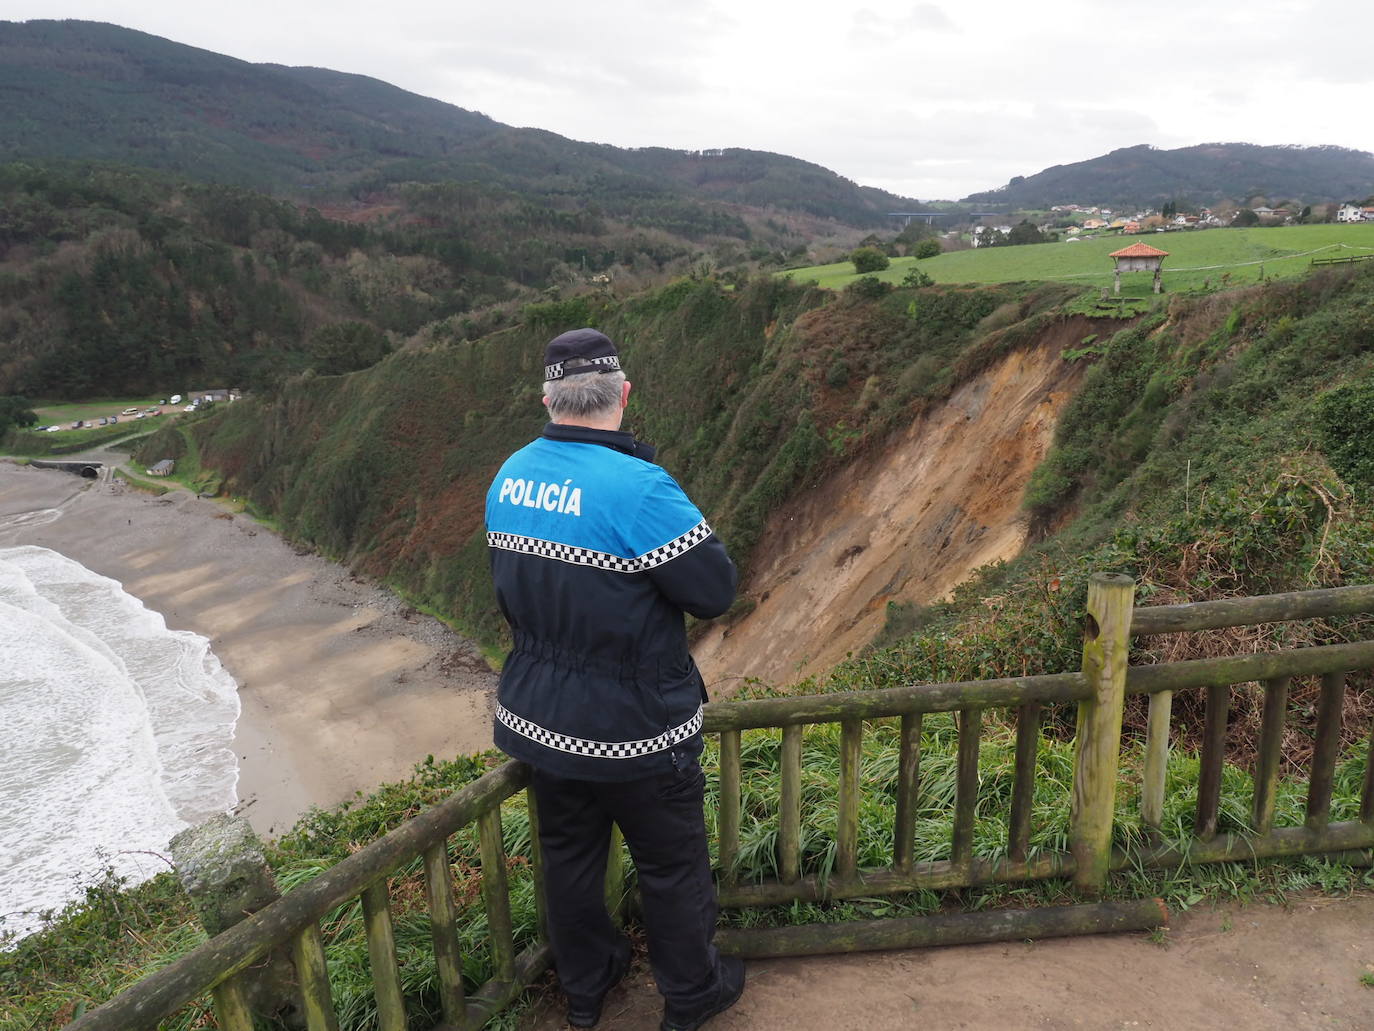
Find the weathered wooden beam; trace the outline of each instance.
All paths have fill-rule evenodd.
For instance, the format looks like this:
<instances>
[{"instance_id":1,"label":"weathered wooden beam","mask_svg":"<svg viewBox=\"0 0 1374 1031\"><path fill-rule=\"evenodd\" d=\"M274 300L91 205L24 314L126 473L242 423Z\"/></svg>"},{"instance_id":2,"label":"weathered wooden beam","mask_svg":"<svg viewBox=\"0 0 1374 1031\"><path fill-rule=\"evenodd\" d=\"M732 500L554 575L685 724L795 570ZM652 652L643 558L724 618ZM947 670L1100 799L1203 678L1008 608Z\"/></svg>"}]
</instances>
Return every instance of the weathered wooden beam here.
<instances>
[{"instance_id":1,"label":"weathered wooden beam","mask_svg":"<svg viewBox=\"0 0 1374 1031\"><path fill-rule=\"evenodd\" d=\"M1141 607L1135 610L1130 627L1132 635L1148 635L1256 624L1270 622L1374 612L1374 585L1356 585L1344 587L1177 605Z\"/></svg>"},{"instance_id":2,"label":"weathered wooden beam","mask_svg":"<svg viewBox=\"0 0 1374 1031\"><path fill-rule=\"evenodd\" d=\"M362 895L363 912L374 992L378 1007L378 1031L406 1031L407 1022L403 991L400 976L387 880L383 879L369 886Z\"/></svg>"},{"instance_id":3,"label":"weathered wooden beam","mask_svg":"<svg viewBox=\"0 0 1374 1031\"><path fill-rule=\"evenodd\" d=\"M212 994L216 1023L222 1031L254 1031L254 1022L245 991L237 976L222 982L214 988Z\"/></svg>"},{"instance_id":4,"label":"weathered wooden beam","mask_svg":"<svg viewBox=\"0 0 1374 1031\"><path fill-rule=\"evenodd\" d=\"M966 869L971 864L979 782L978 760L982 725L982 710L972 709L958 713L958 739L956 751L956 795L951 847L953 863Z\"/></svg>"},{"instance_id":5,"label":"weathered wooden beam","mask_svg":"<svg viewBox=\"0 0 1374 1031\"><path fill-rule=\"evenodd\" d=\"M1253 775L1252 821L1257 834L1268 834L1273 825L1282 753L1282 740L1289 694L1290 680L1285 677L1263 682L1264 696L1260 736Z\"/></svg>"},{"instance_id":6,"label":"weathered wooden beam","mask_svg":"<svg viewBox=\"0 0 1374 1031\"><path fill-rule=\"evenodd\" d=\"M514 979L510 981L493 979L472 994L468 1001L465 1015L467 1024L460 1026L443 1023L432 1031L462 1031L466 1028L478 1028L513 1001L551 965L552 959L551 947L546 944L537 944L526 949L515 960Z\"/></svg>"},{"instance_id":7,"label":"weathered wooden beam","mask_svg":"<svg viewBox=\"0 0 1374 1031\"><path fill-rule=\"evenodd\" d=\"M445 1020L460 1027L465 1019L466 1007L464 992L462 955L459 941L457 911L452 892L451 875L446 842L441 841L427 849L424 854L425 885L436 964L436 974L442 1011Z\"/></svg>"},{"instance_id":8,"label":"weathered wooden beam","mask_svg":"<svg viewBox=\"0 0 1374 1031\"><path fill-rule=\"evenodd\" d=\"M894 825L894 867L909 872L914 864L914 834L918 793L922 724L923 718L920 713L902 715L900 726L899 764Z\"/></svg>"},{"instance_id":9,"label":"weathered wooden beam","mask_svg":"<svg viewBox=\"0 0 1374 1031\"><path fill-rule=\"evenodd\" d=\"M966 867L946 860L914 863L909 870L890 868L862 869L852 878L807 876L792 884L771 880L722 888L718 896L721 906L736 907L785 904L795 901L814 902L850 898L899 894L922 890L932 890L1046 879L1073 875L1074 861L1070 854L1042 855L1024 863L976 858Z\"/></svg>"},{"instance_id":10,"label":"weathered wooden beam","mask_svg":"<svg viewBox=\"0 0 1374 1031\"><path fill-rule=\"evenodd\" d=\"M1374 668L1374 640L1344 644L1320 646L1242 656L1182 661L1165 664L1130 667L1127 677L1127 694L1138 694L1213 686L1226 686L1254 681Z\"/></svg>"},{"instance_id":11,"label":"weathered wooden beam","mask_svg":"<svg viewBox=\"0 0 1374 1031\"><path fill-rule=\"evenodd\" d=\"M862 870L852 879L805 877L792 886L770 880L721 890L720 905L732 907L775 905L796 901L813 902L973 886L1041 880L1074 875L1075 861L1071 854L1048 854L1023 864L999 860L975 859L968 871L946 861L915 864L911 872L892 869ZM1309 854L1353 854L1374 848L1374 824L1358 821L1330 824L1317 831L1304 827L1284 827L1259 837L1222 833L1205 842L1194 839L1184 846L1171 843L1130 850L1112 849L1109 869L1174 868L1193 863L1234 862Z\"/></svg>"},{"instance_id":12,"label":"weathered wooden beam","mask_svg":"<svg viewBox=\"0 0 1374 1031\"><path fill-rule=\"evenodd\" d=\"M512 760L468 785L443 802L427 810L260 911L68 1025L73 1031L138 1031L155 1028L157 1023L256 961L277 945L286 944L302 927L320 919L341 904L360 894L368 885L398 868L428 847L472 821L481 812L527 786L530 768Z\"/></svg>"},{"instance_id":13,"label":"weathered wooden beam","mask_svg":"<svg viewBox=\"0 0 1374 1031\"><path fill-rule=\"evenodd\" d=\"M514 981L515 954L513 922L511 913L506 858L502 832L500 807L495 807L478 818L481 861L481 888L488 924L495 976L499 980Z\"/></svg>"},{"instance_id":14,"label":"weathered wooden beam","mask_svg":"<svg viewBox=\"0 0 1374 1031\"><path fill-rule=\"evenodd\" d=\"M1129 634L1134 588L1134 579L1123 575L1096 573L1090 578L1083 655L1083 672L1092 688L1092 696L1079 704L1071 817L1071 847L1076 859L1075 885L1081 892L1096 893L1104 888L1109 869L1129 645Z\"/></svg>"},{"instance_id":15,"label":"weathered wooden beam","mask_svg":"<svg viewBox=\"0 0 1374 1031\"><path fill-rule=\"evenodd\" d=\"M1207 688L1205 708L1203 745L1199 768L1199 782L1194 829L1197 836L1205 840L1216 834L1229 714L1230 687L1213 685Z\"/></svg>"},{"instance_id":16,"label":"weathered wooden beam","mask_svg":"<svg viewBox=\"0 0 1374 1031\"><path fill-rule=\"evenodd\" d=\"M842 878L852 877L857 872L858 836L858 817L861 789L862 737L863 721L847 720L842 724L840 754L840 778L837 819L835 871Z\"/></svg>"},{"instance_id":17,"label":"weathered wooden beam","mask_svg":"<svg viewBox=\"0 0 1374 1031\"><path fill-rule=\"evenodd\" d=\"M1080 701L1090 693L1082 673L1068 673L882 689L875 691L855 691L791 697L712 702L704 708L705 731L713 732L861 719L868 720L918 713L949 712L971 707L1017 707L1027 702L1064 703Z\"/></svg>"},{"instance_id":18,"label":"weathered wooden beam","mask_svg":"<svg viewBox=\"0 0 1374 1031\"><path fill-rule=\"evenodd\" d=\"M1367 823L1374 822L1374 729L1372 729L1367 754L1366 767L1362 793L1361 812L1361 820Z\"/></svg>"},{"instance_id":19,"label":"weathered wooden beam","mask_svg":"<svg viewBox=\"0 0 1374 1031\"><path fill-rule=\"evenodd\" d=\"M737 881L737 865L740 835L741 805L741 733L737 730L724 730L720 736L719 763L718 862L721 881L727 884Z\"/></svg>"},{"instance_id":20,"label":"weathered wooden beam","mask_svg":"<svg viewBox=\"0 0 1374 1031\"><path fill-rule=\"evenodd\" d=\"M1168 758L1172 700L1173 692L1165 691L1150 695L1141 799L1142 821L1153 835L1158 836L1161 832Z\"/></svg>"},{"instance_id":21,"label":"weathered wooden beam","mask_svg":"<svg viewBox=\"0 0 1374 1031\"><path fill-rule=\"evenodd\" d=\"M1207 841L1193 840L1184 845L1166 844L1126 853L1114 849L1113 870L1134 866L1167 868L1199 863L1247 861L1253 859L1348 852L1374 847L1374 826L1360 821L1345 821L1315 829L1304 826L1279 828L1259 837L1237 834L1220 834Z\"/></svg>"},{"instance_id":22,"label":"weathered wooden beam","mask_svg":"<svg viewBox=\"0 0 1374 1031\"><path fill-rule=\"evenodd\" d=\"M318 924L313 922L300 930L293 939L291 949L300 985L308 1031L338 1031L337 1015L334 1010L322 938Z\"/></svg>"},{"instance_id":23,"label":"weathered wooden beam","mask_svg":"<svg viewBox=\"0 0 1374 1031\"><path fill-rule=\"evenodd\" d=\"M1309 828L1318 829L1328 823L1332 797L1335 766L1339 757L1344 693L1344 676L1340 673L1328 673L1322 677L1318 706L1316 736L1314 745L1305 823Z\"/></svg>"},{"instance_id":24,"label":"weathered wooden beam","mask_svg":"<svg viewBox=\"0 0 1374 1031\"><path fill-rule=\"evenodd\" d=\"M530 828L531 872L533 881L537 931L540 940L548 940L548 919L542 848L539 836L539 824L537 800L533 788L526 788L526 804Z\"/></svg>"},{"instance_id":25,"label":"weathered wooden beam","mask_svg":"<svg viewBox=\"0 0 1374 1031\"><path fill-rule=\"evenodd\" d=\"M793 883L800 877L801 861L801 778L802 726L793 724L783 728L780 764L781 783L779 808L778 865L780 879L785 883Z\"/></svg>"},{"instance_id":26,"label":"weathered wooden beam","mask_svg":"<svg viewBox=\"0 0 1374 1031\"><path fill-rule=\"evenodd\" d=\"M784 927L719 931L715 941L723 953L753 958L862 952L889 949L959 945L1153 929L1168 924L1168 912L1160 899L1123 902L1105 902L1087 905L998 910L828 924L798 925Z\"/></svg>"},{"instance_id":27,"label":"weathered wooden beam","mask_svg":"<svg viewBox=\"0 0 1374 1031\"><path fill-rule=\"evenodd\" d=\"M1034 798L1036 763L1041 734L1042 705L1031 701L1017 710L1017 728L1012 799L1008 830L1008 855L1014 861L1024 861L1029 847L1030 819Z\"/></svg>"}]
</instances>

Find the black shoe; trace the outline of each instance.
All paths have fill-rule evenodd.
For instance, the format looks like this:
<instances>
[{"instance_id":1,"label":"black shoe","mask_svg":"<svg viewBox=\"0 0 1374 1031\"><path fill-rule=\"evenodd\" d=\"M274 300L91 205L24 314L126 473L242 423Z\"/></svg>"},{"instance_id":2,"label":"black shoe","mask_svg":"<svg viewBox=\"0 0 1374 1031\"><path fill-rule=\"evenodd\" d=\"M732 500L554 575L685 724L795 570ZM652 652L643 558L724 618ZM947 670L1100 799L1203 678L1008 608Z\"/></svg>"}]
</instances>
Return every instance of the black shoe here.
<instances>
[{"instance_id":1,"label":"black shoe","mask_svg":"<svg viewBox=\"0 0 1374 1031\"><path fill-rule=\"evenodd\" d=\"M665 1006L664 1015L660 1025L660 1031L695 1031L703 1026L709 1019L731 1007L741 997L745 983L745 969L743 960L737 957L720 956L718 967L718 978L715 997L696 1012L679 1011L670 1004Z\"/></svg>"},{"instance_id":2,"label":"black shoe","mask_svg":"<svg viewBox=\"0 0 1374 1031\"><path fill-rule=\"evenodd\" d=\"M600 1019L605 998L623 979L630 967L634 951L628 941L622 940L619 947L612 957L610 978L604 993L593 1002L585 1003L569 1002L567 1013L567 1023L573 1028L594 1028Z\"/></svg>"}]
</instances>

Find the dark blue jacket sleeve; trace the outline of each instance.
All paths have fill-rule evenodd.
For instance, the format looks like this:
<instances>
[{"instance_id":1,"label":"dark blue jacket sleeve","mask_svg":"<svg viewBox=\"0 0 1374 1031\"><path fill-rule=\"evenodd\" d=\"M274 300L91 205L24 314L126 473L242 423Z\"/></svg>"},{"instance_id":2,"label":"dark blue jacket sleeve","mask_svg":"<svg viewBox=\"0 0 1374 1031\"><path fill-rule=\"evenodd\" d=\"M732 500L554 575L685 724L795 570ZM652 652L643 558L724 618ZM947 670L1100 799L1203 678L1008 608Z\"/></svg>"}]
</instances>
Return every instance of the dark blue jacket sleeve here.
<instances>
[{"instance_id":1,"label":"dark blue jacket sleeve","mask_svg":"<svg viewBox=\"0 0 1374 1031\"><path fill-rule=\"evenodd\" d=\"M713 618L726 612L734 601L737 585L737 569L727 554L724 543L712 532L706 539L679 556L650 570L649 574L658 590L678 607L698 618Z\"/></svg>"}]
</instances>

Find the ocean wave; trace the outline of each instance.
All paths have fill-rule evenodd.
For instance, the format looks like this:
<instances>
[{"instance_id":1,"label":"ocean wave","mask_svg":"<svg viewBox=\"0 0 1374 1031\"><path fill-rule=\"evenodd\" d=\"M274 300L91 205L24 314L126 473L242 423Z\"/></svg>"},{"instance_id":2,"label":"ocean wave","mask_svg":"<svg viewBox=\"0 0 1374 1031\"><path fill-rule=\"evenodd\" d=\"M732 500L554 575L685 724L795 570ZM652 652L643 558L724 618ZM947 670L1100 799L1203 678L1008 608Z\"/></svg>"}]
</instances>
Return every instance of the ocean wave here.
<instances>
[{"instance_id":1,"label":"ocean wave","mask_svg":"<svg viewBox=\"0 0 1374 1031\"><path fill-rule=\"evenodd\" d=\"M0 833L0 930L26 932L37 925L37 912L62 906L110 868L118 875L140 880L167 867L159 857L176 831L236 804L237 763L230 744L239 709L236 686L200 635L168 630L162 617L122 590L121 585L45 548L0 548Z\"/></svg>"}]
</instances>

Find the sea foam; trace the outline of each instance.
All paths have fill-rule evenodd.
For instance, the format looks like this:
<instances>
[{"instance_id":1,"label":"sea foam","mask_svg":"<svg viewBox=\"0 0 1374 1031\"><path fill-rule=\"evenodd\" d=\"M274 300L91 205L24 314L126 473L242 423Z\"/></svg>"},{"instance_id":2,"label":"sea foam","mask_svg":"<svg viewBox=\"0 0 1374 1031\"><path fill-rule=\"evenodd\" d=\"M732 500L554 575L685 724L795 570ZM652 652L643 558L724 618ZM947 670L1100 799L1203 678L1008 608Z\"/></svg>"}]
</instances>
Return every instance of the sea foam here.
<instances>
[{"instance_id":1,"label":"sea foam","mask_svg":"<svg viewBox=\"0 0 1374 1031\"><path fill-rule=\"evenodd\" d=\"M239 711L236 685L199 634L168 630L163 619L110 580L53 551L33 546L0 550L0 931L26 933L39 925L39 914L77 898L109 869L136 881L166 869L167 844L176 831L236 805L237 763L230 744Z\"/></svg>"}]
</instances>

